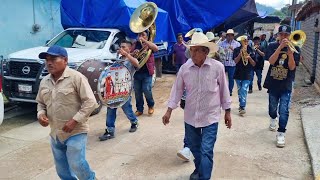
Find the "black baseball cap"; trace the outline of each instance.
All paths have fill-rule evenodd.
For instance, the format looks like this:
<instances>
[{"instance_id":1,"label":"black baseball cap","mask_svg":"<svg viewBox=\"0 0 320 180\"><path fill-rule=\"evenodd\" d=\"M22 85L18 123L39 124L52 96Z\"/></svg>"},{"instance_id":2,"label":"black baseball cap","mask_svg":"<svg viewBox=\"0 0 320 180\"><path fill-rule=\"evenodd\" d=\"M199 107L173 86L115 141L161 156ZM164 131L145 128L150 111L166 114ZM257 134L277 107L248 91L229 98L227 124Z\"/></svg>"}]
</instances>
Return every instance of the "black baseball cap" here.
<instances>
[{"instance_id":1,"label":"black baseball cap","mask_svg":"<svg viewBox=\"0 0 320 180\"><path fill-rule=\"evenodd\" d=\"M278 29L278 33L285 33L290 34L291 32L291 27L286 25L281 25Z\"/></svg>"},{"instance_id":2,"label":"black baseball cap","mask_svg":"<svg viewBox=\"0 0 320 180\"><path fill-rule=\"evenodd\" d=\"M46 59L46 57L47 55L56 56L68 57L67 51L65 50L66 49L60 46L54 45L55 46L51 46L47 51L48 52L42 52L39 54L39 58L42 59Z\"/></svg>"}]
</instances>

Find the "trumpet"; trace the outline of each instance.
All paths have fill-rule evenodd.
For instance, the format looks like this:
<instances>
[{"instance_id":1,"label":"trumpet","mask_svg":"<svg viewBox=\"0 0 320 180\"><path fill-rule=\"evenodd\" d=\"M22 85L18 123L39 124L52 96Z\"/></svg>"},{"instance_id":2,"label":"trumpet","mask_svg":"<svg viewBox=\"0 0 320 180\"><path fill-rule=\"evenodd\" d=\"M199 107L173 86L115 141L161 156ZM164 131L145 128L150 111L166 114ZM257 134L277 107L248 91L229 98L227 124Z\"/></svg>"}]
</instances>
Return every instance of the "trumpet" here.
<instances>
[{"instance_id":1,"label":"trumpet","mask_svg":"<svg viewBox=\"0 0 320 180\"><path fill-rule=\"evenodd\" d=\"M304 31L300 30L297 30L295 31L290 34L289 41L290 41L288 45L288 46L291 50L292 51L299 54L299 53L295 47L296 46L298 46L300 48L302 47L306 40L306 33L305 35Z\"/></svg>"},{"instance_id":2,"label":"trumpet","mask_svg":"<svg viewBox=\"0 0 320 180\"><path fill-rule=\"evenodd\" d=\"M259 46L260 45L254 45L253 49L256 51L257 49L258 51Z\"/></svg>"}]
</instances>

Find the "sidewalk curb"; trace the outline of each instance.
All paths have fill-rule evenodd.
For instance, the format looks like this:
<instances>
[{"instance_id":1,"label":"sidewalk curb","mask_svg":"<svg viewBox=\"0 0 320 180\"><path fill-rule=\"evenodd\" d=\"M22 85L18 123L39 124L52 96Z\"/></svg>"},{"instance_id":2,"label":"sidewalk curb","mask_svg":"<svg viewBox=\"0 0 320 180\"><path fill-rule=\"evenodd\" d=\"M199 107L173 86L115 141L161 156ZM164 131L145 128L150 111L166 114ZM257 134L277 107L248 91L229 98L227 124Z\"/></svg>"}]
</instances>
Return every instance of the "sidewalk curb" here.
<instances>
[{"instance_id":1,"label":"sidewalk curb","mask_svg":"<svg viewBox=\"0 0 320 180\"><path fill-rule=\"evenodd\" d=\"M320 127L320 122L318 118L316 118L320 116L320 105L315 106L311 107L306 107L301 109L301 114L302 126L305 137L305 140L309 154L312 168L312 172L315 180L320 180L320 151L319 153L320 145L320 139L318 138L319 134L318 134Z\"/></svg>"}]
</instances>

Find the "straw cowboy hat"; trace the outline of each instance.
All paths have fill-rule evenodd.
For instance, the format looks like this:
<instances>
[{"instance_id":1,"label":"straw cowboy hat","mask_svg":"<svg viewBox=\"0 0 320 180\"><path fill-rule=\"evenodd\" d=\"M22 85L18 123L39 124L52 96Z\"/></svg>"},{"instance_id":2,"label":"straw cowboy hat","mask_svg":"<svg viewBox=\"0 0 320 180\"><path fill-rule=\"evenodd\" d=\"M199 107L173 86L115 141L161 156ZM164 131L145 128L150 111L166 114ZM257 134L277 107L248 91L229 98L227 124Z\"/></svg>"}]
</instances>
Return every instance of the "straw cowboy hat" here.
<instances>
[{"instance_id":1,"label":"straw cowboy hat","mask_svg":"<svg viewBox=\"0 0 320 180\"><path fill-rule=\"evenodd\" d=\"M196 46L199 46L208 47L210 51L209 54L212 53L217 52L218 50L218 45L212 42L209 42L209 41L208 37L204 34L200 32L195 32L193 35L189 45L187 45L188 48Z\"/></svg>"},{"instance_id":2,"label":"straw cowboy hat","mask_svg":"<svg viewBox=\"0 0 320 180\"><path fill-rule=\"evenodd\" d=\"M238 33L235 33L233 29L228 29L228 32L227 30L226 35L230 34L234 34L232 35L236 36L238 35Z\"/></svg>"},{"instance_id":3,"label":"straw cowboy hat","mask_svg":"<svg viewBox=\"0 0 320 180\"><path fill-rule=\"evenodd\" d=\"M220 39L217 37L216 38L213 32L207 32L206 35L209 41L216 40Z\"/></svg>"},{"instance_id":4,"label":"straw cowboy hat","mask_svg":"<svg viewBox=\"0 0 320 180\"><path fill-rule=\"evenodd\" d=\"M190 30L185 36L186 37L190 37L191 36L196 32L203 32L201 28L194 28Z\"/></svg>"}]
</instances>

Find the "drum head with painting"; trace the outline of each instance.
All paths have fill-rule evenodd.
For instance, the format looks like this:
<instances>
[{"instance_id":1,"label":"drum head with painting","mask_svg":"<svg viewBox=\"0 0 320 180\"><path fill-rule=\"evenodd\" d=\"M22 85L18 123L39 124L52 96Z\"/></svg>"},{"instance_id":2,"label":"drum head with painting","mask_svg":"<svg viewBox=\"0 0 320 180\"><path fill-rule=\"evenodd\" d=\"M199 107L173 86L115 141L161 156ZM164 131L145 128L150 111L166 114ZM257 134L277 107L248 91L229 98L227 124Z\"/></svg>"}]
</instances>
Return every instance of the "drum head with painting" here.
<instances>
[{"instance_id":1,"label":"drum head with painting","mask_svg":"<svg viewBox=\"0 0 320 180\"><path fill-rule=\"evenodd\" d=\"M126 103L129 99L131 95L132 87L132 76L128 68L121 63L114 63L114 64L110 66L102 72L99 78L98 85L98 94L103 104L107 106L112 108L116 108L120 107Z\"/></svg>"}]
</instances>

